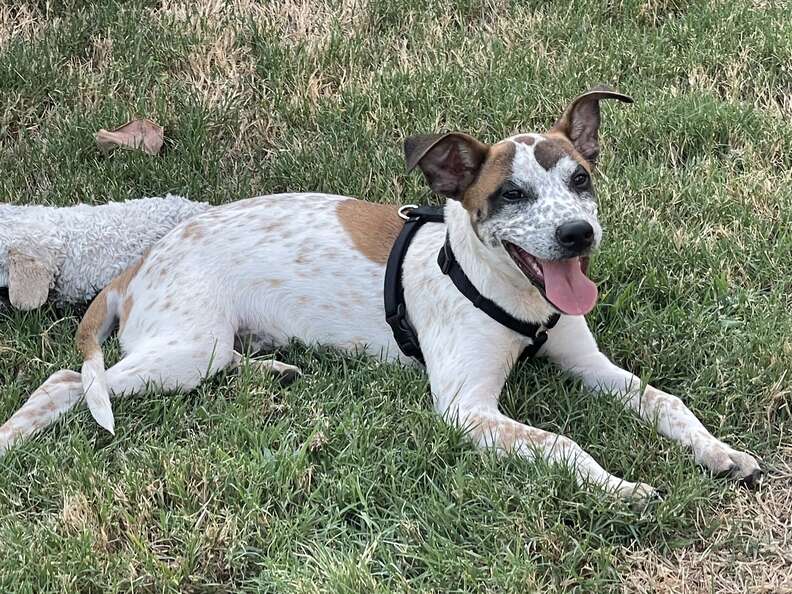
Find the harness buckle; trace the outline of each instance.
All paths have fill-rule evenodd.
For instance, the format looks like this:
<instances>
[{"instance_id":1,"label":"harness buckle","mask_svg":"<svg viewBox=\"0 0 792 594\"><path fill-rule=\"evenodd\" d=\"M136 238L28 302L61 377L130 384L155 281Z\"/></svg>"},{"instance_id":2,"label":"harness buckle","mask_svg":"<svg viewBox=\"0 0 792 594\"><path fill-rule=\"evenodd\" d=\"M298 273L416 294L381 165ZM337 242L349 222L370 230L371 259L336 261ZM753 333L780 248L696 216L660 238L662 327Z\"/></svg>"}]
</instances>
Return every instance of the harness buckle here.
<instances>
[{"instance_id":1,"label":"harness buckle","mask_svg":"<svg viewBox=\"0 0 792 594\"><path fill-rule=\"evenodd\" d=\"M548 340L548 336L545 328L541 327L539 331L536 334L532 341L532 346L535 350L534 352L538 351L546 342Z\"/></svg>"},{"instance_id":2,"label":"harness buckle","mask_svg":"<svg viewBox=\"0 0 792 594\"><path fill-rule=\"evenodd\" d=\"M418 205L412 204L407 204L399 207L398 212L399 217L405 220L409 220L410 218L409 212L413 209L418 208Z\"/></svg>"},{"instance_id":3,"label":"harness buckle","mask_svg":"<svg viewBox=\"0 0 792 594\"><path fill-rule=\"evenodd\" d=\"M417 336L414 331L407 318L407 313L404 303L400 303L393 315L386 317L386 322L393 330L400 349L405 355L418 358L423 363L420 346L417 341Z\"/></svg>"}]
</instances>

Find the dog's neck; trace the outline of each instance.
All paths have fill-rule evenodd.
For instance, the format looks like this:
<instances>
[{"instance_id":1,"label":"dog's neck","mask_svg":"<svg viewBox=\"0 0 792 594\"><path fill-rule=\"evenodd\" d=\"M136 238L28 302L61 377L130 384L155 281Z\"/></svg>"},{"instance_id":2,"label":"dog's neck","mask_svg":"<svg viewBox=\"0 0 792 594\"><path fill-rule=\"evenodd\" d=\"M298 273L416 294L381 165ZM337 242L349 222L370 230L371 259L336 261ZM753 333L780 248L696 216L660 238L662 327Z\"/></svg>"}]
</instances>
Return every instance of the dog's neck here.
<instances>
[{"instance_id":1,"label":"dog's neck","mask_svg":"<svg viewBox=\"0 0 792 594\"><path fill-rule=\"evenodd\" d=\"M540 323L546 321L555 311L512 262L504 249L486 246L476 234L468 212L458 201L449 200L445 208L445 218L451 247L461 267L472 283L483 295L496 303L507 312L521 320Z\"/></svg>"}]
</instances>

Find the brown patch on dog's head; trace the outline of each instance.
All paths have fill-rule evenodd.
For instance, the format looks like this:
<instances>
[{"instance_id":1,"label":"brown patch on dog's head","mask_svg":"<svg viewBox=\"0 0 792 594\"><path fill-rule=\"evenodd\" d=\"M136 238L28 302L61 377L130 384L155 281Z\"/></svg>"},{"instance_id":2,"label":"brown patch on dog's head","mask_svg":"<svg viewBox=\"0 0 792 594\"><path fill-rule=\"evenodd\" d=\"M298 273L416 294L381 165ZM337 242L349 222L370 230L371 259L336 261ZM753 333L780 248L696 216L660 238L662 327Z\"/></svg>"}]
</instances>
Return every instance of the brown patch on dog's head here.
<instances>
[{"instance_id":1,"label":"brown patch on dog's head","mask_svg":"<svg viewBox=\"0 0 792 594\"><path fill-rule=\"evenodd\" d=\"M474 221L487 217L488 199L512 173L513 161L515 153L515 147L513 143L507 142L502 142L491 146L487 156L475 180L468 188L464 194L462 204L470 213Z\"/></svg>"},{"instance_id":2,"label":"brown patch on dog's head","mask_svg":"<svg viewBox=\"0 0 792 594\"><path fill-rule=\"evenodd\" d=\"M513 138L514 141L529 146L533 145L535 142L535 137L528 135L520 135Z\"/></svg>"},{"instance_id":3,"label":"brown patch on dog's head","mask_svg":"<svg viewBox=\"0 0 792 594\"><path fill-rule=\"evenodd\" d=\"M562 139L568 141L583 160L595 166L600 150L598 139L598 131L600 123L600 116L599 101L605 99L614 99L627 103L633 103L633 98L620 93L605 85L595 87L575 98L569 105L547 134L546 137L553 139L557 142Z\"/></svg>"},{"instance_id":4,"label":"brown patch on dog's head","mask_svg":"<svg viewBox=\"0 0 792 594\"><path fill-rule=\"evenodd\" d=\"M545 140L538 143L534 150L534 156L538 164L547 171L553 168L559 160L568 155L558 144L550 140Z\"/></svg>"},{"instance_id":5,"label":"brown patch on dog's head","mask_svg":"<svg viewBox=\"0 0 792 594\"><path fill-rule=\"evenodd\" d=\"M550 131L542 136L544 138L553 142L563 150L571 157L579 163L590 173L592 172L593 164L581 155L567 137L557 132Z\"/></svg>"},{"instance_id":6,"label":"brown patch on dog's head","mask_svg":"<svg viewBox=\"0 0 792 594\"><path fill-rule=\"evenodd\" d=\"M337 210L337 215L343 227L350 237L355 247L369 259L380 264L386 263L392 247L405 222L398 216L398 208L392 205L380 204L354 199L347 199L338 203Z\"/></svg>"}]
</instances>

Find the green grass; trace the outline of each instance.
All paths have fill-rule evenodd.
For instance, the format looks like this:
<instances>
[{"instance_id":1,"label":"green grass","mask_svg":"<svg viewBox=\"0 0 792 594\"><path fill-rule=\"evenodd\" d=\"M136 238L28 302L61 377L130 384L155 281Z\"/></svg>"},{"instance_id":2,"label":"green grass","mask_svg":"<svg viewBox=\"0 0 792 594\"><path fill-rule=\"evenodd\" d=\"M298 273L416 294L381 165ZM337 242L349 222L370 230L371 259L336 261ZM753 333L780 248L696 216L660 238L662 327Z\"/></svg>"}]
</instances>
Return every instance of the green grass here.
<instances>
[{"instance_id":1,"label":"green grass","mask_svg":"<svg viewBox=\"0 0 792 594\"><path fill-rule=\"evenodd\" d=\"M214 203L285 190L319 190L396 203L428 200L419 176L405 176L400 141L412 133L461 128L487 141L548 127L570 98L603 81L635 97L635 106L605 105L601 134L604 146L598 185L606 242L592 269L603 297L589 320L606 354L659 387L679 394L719 437L761 455L772 472L790 461L789 369L792 365L792 24L786 2L575 1L563 3L475 0L435 3L401 0L271 2L197 2L36 2L4 0L0 4L0 200L18 203L99 203L172 191ZM789 476L774 472L755 495L703 474L685 451L656 435L611 401L592 397L547 366L532 362L514 374L503 396L504 409L516 418L573 437L612 472L663 488L668 498L645 513L633 512L597 491L578 488L567 471L479 453L431 413L427 383L421 373L297 345L280 357L303 368L307 377L286 390L248 370L218 376L188 395L131 399L115 403L117 435L111 439L82 411L11 451L0 461L0 590L26 592L194 591L329 592L723 591L766 585L789 570L767 544L789 547L767 504L791 493ZM8 417L51 372L80 365L71 340L81 312L48 308L34 313L0 312L0 417ZM166 148L157 159L126 151L102 158L92 134L136 116L151 117L166 127ZM674 582L682 559L705 564ZM757 517L774 529L752 533Z\"/></svg>"}]
</instances>

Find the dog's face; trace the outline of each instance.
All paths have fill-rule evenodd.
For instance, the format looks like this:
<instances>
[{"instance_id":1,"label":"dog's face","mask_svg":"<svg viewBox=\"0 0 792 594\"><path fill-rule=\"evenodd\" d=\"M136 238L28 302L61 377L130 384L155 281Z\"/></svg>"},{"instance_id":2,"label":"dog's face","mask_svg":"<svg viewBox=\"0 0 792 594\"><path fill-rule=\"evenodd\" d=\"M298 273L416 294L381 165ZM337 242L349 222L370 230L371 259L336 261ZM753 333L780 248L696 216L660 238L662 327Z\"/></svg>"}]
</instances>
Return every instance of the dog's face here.
<instances>
[{"instance_id":1,"label":"dog's face","mask_svg":"<svg viewBox=\"0 0 792 594\"><path fill-rule=\"evenodd\" d=\"M597 203L591 174L598 155L599 101L608 97L631 103L630 98L605 88L596 88L575 99L548 133L514 136L493 145L486 145L465 134L411 137L405 144L408 168L419 166L435 192L461 201L470 216L471 225L482 243L519 270L555 308L564 313L582 316L596 304L597 288L586 276L588 257L601 241L602 230L597 218Z\"/></svg>"}]
</instances>

